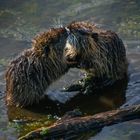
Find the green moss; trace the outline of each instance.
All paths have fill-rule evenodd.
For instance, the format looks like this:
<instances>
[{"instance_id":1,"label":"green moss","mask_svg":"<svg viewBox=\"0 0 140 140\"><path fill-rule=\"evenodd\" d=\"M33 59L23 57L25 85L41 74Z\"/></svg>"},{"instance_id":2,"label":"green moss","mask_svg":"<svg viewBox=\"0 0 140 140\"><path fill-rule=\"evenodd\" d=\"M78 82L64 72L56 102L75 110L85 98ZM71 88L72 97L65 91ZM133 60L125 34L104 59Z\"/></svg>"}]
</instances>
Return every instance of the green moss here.
<instances>
[{"instance_id":1,"label":"green moss","mask_svg":"<svg viewBox=\"0 0 140 140\"><path fill-rule=\"evenodd\" d=\"M55 122L57 120L55 116L49 115L47 115L45 119L41 119L36 121L32 121L32 120L28 122L27 120L27 122L23 120L24 121L20 120L18 122L18 120L15 122L10 122L9 125L9 129L10 127L15 128L19 135L19 137L23 136L30 132L34 130L42 127L41 135L44 135L48 132L47 129L43 128L46 127L48 127L49 126Z\"/></svg>"},{"instance_id":2,"label":"green moss","mask_svg":"<svg viewBox=\"0 0 140 140\"><path fill-rule=\"evenodd\" d=\"M41 133L40 131L40 135L46 135L48 133L48 129L43 127Z\"/></svg>"}]
</instances>

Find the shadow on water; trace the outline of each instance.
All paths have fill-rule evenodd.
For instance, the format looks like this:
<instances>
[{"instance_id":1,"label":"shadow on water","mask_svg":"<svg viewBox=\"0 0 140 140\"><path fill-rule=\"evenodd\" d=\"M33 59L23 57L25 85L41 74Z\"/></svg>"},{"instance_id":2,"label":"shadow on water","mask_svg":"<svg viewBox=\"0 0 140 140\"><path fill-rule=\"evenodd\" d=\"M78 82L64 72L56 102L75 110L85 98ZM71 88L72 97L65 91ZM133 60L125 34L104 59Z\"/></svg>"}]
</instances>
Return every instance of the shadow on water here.
<instances>
[{"instance_id":1,"label":"shadow on water","mask_svg":"<svg viewBox=\"0 0 140 140\"><path fill-rule=\"evenodd\" d=\"M46 115L50 114L53 116L55 115L60 117L66 113L66 112L71 111L75 109L79 109L83 114L84 115L89 115L105 111L117 108L121 106L125 101L125 94L128 81L127 77L126 79L122 80L118 82L110 88L108 88L96 91L92 94L87 95L80 93L76 95L72 98L64 103L61 103L57 101L53 101L48 98L47 97L38 104L35 105L31 107L27 107L26 109L22 109L13 107L8 107L8 114L9 120L17 119L21 119L24 115L24 119L28 119L31 118L36 120L36 119Z\"/></svg>"},{"instance_id":2,"label":"shadow on water","mask_svg":"<svg viewBox=\"0 0 140 140\"><path fill-rule=\"evenodd\" d=\"M110 88L108 88L96 91L94 93L87 95L80 93L76 95L65 103L61 103L57 101L53 101L51 100L47 97L38 104L35 105L31 107L23 108L16 108L13 106L9 106L7 112L9 121L14 124L14 127L16 125L18 132L18 136L22 136L31 131L35 129L43 126L48 126L61 117L67 112L75 109L79 109L82 113L84 115L89 115L109 110L117 108L124 104L126 100L126 95L125 95L128 82L128 78L127 78L118 82ZM96 133L100 131L92 131L79 136L77 137L87 137L95 135ZM46 124L47 121L47 125Z\"/></svg>"}]
</instances>

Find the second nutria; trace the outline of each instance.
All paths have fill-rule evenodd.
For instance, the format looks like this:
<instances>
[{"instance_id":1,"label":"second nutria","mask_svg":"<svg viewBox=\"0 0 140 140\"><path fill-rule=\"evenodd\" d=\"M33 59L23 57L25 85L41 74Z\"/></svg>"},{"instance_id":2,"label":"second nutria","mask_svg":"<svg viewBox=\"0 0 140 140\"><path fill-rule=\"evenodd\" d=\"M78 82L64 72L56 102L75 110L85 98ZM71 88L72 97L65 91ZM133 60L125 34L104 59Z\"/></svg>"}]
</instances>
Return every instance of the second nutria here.
<instances>
[{"instance_id":1,"label":"second nutria","mask_svg":"<svg viewBox=\"0 0 140 140\"><path fill-rule=\"evenodd\" d=\"M74 64L75 65L81 69L83 69L86 71L87 77L91 77L89 81L91 82L94 81L95 86L103 87L104 86L113 84L116 81L122 79L126 75L127 71L127 64L126 53L124 45L122 41L115 32L101 29L97 27L93 24L85 22L74 22L69 25L66 28L69 35L68 35L66 43L64 50L64 56L68 64L70 65Z\"/></svg>"}]
</instances>

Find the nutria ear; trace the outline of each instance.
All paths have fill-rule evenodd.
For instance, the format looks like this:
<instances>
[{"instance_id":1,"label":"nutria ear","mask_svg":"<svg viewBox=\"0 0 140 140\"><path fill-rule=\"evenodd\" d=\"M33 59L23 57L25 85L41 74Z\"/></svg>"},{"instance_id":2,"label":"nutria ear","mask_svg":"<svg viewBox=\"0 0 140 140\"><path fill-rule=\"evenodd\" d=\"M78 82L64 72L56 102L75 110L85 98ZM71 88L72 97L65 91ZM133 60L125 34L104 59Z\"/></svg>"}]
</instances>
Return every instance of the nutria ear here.
<instances>
[{"instance_id":1,"label":"nutria ear","mask_svg":"<svg viewBox=\"0 0 140 140\"><path fill-rule=\"evenodd\" d=\"M48 55L50 51L50 47L49 46L45 46L47 47L44 47L44 51L46 55Z\"/></svg>"},{"instance_id":2,"label":"nutria ear","mask_svg":"<svg viewBox=\"0 0 140 140\"><path fill-rule=\"evenodd\" d=\"M98 41L98 33L92 33L91 35L94 40L97 41Z\"/></svg>"}]
</instances>

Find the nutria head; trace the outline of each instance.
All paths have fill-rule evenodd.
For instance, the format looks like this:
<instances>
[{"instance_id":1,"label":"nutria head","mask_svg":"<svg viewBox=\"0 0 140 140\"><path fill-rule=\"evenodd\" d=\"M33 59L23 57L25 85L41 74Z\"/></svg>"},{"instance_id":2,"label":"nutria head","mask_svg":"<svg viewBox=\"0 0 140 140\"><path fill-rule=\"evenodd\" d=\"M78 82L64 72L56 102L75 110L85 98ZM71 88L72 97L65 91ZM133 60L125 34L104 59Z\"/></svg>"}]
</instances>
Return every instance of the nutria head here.
<instances>
[{"instance_id":1,"label":"nutria head","mask_svg":"<svg viewBox=\"0 0 140 140\"><path fill-rule=\"evenodd\" d=\"M70 29L66 28L68 35L66 42L66 44L64 50L64 56L66 60L68 65L73 66L80 67L82 60L85 60L82 58L86 56L85 53L88 55L87 53L89 48L88 46L90 45L89 43L89 39L97 40L98 38L98 34L81 28L77 29Z\"/></svg>"},{"instance_id":2,"label":"nutria head","mask_svg":"<svg viewBox=\"0 0 140 140\"><path fill-rule=\"evenodd\" d=\"M116 79L121 79L126 72L127 70L127 64L125 48L122 41L118 36L117 34L111 31L99 29L93 25L88 23L82 22L75 23L77 22L71 24L66 28L68 36L66 42L64 49L64 56L68 65L72 67L77 67L83 69L84 69L89 73L97 77L101 77L105 76L109 78Z\"/></svg>"}]
</instances>

